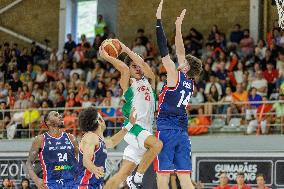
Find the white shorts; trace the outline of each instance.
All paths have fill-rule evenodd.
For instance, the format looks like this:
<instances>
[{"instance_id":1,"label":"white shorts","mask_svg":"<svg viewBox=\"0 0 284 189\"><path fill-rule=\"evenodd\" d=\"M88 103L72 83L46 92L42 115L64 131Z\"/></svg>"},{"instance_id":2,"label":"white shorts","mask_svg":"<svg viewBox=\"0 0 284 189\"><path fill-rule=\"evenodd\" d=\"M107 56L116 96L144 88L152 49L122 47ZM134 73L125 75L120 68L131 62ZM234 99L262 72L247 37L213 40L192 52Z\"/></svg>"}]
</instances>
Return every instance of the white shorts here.
<instances>
[{"instance_id":1,"label":"white shorts","mask_svg":"<svg viewBox=\"0 0 284 189\"><path fill-rule=\"evenodd\" d=\"M123 156L123 159L133 162L137 165L139 164L143 157L143 156L147 150L144 145L145 140L150 136L152 135L149 131L145 130L142 130L137 137L134 135L128 132L125 136L124 139L128 144L129 145L125 148Z\"/></svg>"}]
</instances>

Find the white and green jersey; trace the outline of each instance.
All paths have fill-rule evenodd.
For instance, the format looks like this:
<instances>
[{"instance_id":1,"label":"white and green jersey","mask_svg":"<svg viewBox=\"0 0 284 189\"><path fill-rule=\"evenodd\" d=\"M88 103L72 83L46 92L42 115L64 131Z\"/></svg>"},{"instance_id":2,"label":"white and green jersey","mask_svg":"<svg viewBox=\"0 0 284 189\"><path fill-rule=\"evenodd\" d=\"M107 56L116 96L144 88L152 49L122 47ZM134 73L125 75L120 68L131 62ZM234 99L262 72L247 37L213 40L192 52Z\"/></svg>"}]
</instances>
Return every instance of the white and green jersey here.
<instances>
[{"instance_id":1,"label":"white and green jersey","mask_svg":"<svg viewBox=\"0 0 284 189\"><path fill-rule=\"evenodd\" d=\"M139 125L143 129L147 130L152 133L152 130L154 122L154 116L156 101L156 96L152 89L150 84L146 77L141 78L143 79L138 80L131 78L132 82L131 86L129 86L128 90L124 93L125 103L122 109L123 113L123 115L127 118L129 118L129 116L133 107L135 107L137 115L137 120L135 125ZM132 132L135 134L137 132Z\"/></svg>"}]
</instances>

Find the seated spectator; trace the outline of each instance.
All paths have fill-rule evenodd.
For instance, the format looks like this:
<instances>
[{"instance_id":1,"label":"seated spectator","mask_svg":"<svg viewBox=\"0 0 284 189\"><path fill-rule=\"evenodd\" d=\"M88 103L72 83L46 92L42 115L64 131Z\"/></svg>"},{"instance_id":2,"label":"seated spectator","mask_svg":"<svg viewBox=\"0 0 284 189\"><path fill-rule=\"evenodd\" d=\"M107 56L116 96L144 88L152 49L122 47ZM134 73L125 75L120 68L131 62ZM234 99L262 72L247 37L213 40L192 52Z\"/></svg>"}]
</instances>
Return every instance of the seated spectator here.
<instances>
[{"instance_id":1,"label":"seated spectator","mask_svg":"<svg viewBox=\"0 0 284 189\"><path fill-rule=\"evenodd\" d=\"M63 118L64 122L64 125L65 129L67 132L71 132L72 130L72 133L75 137L77 133L77 129L78 113L77 115L76 111L68 110L65 111L64 120Z\"/></svg>"},{"instance_id":2,"label":"seated spectator","mask_svg":"<svg viewBox=\"0 0 284 189\"><path fill-rule=\"evenodd\" d=\"M107 106L106 107L101 109L100 112L102 116L106 119L106 127L105 136L108 137L112 136L114 132L112 131L114 131L115 123L116 119L114 118L115 116L116 110L113 106L110 98L108 97L106 97L103 101L103 106Z\"/></svg>"},{"instance_id":3,"label":"seated spectator","mask_svg":"<svg viewBox=\"0 0 284 189\"><path fill-rule=\"evenodd\" d=\"M14 189L15 187L15 183L13 182L8 178L6 178L4 177L1 185L1 189Z\"/></svg>"},{"instance_id":4,"label":"seated spectator","mask_svg":"<svg viewBox=\"0 0 284 189\"><path fill-rule=\"evenodd\" d=\"M25 93L24 92L20 92L19 97L15 102L14 107L14 109L24 109L28 106L29 102L28 101L25 97Z\"/></svg>"},{"instance_id":5,"label":"seated spectator","mask_svg":"<svg viewBox=\"0 0 284 189\"><path fill-rule=\"evenodd\" d=\"M44 82L48 81L47 80L47 76L45 71L42 71L44 70L40 67L39 66L38 73L37 71L35 82L39 84L41 86L43 86Z\"/></svg>"},{"instance_id":6,"label":"seated spectator","mask_svg":"<svg viewBox=\"0 0 284 189\"><path fill-rule=\"evenodd\" d=\"M234 72L234 77L237 83L239 84L243 82L244 67L242 63L240 61L237 66L237 70L235 71Z\"/></svg>"},{"instance_id":7,"label":"seated spectator","mask_svg":"<svg viewBox=\"0 0 284 189\"><path fill-rule=\"evenodd\" d=\"M92 100L89 99L89 95L87 94L85 94L84 93L83 98L81 102L83 108L87 108L92 106L93 104Z\"/></svg>"},{"instance_id":8,"label":"seated spectator","mask_svg":"<svg viewBox=\"0 0 284 189\"><path fill-rule=\"evenodd\" d=\"M248 100L248 95L247 91L244 91L242 85L237 83L236 90L232 95L233 99L231 106L227 109L227 123L229 123L231 119L232 114L237 113L245 114L245 108L244 104L240 104L243 102L247 102Z\"/></svg>"},{"instance_id":9,"label":"seated spectator","mask_svg":"<svg viewBox=\"0 0 284 189\"><path fill-rule=\"evenodd\" d=\"M262 71L257 71L256 75L256 79L251 82L251 87L253 87L257 89L257 94L259 94L261 96L266 96L267 94L267 90L268 86L267 79L266 81L263 77L263 75Z\"/></svg>"},{"instance_id":10,"label":"seated spectator","mask_svg":"<svg viewBox=\"0 0 284 189\"><path fill-rule=\"evenodd\" d=\"M203 39L203 35L198 31L194 28L191 28L190 30L190 34L185 38L188 39L191 41L193 47L192 48L196 51L197 51L202 48Z\"/></svg>"},{"instance_id":11,"label":"seated spectator","mask_svg":"<svg viewBox=\"0 0 284 189\"><path fill-rule=\"evenodd\" d=\"M76 46L76 44L72 38L72 34L70 33L68 34L67 35L67 42L65 42L64 47L64 52L70 57L71 57L75 50Z\"/></svg>"},{"instance_id":12,"label":"seated spectator","mask_svg":"<svg viewBox=\"0 0 284 189\"><path fill-rule=\"evenodd\" d=\"M13 92L15 92L19 89L18 88L22 87L22 83L19 79L18 73L13 73L13 80L8 84L10 85Z\"/></svg>"},{"instance_id":13,"label":"seated spectator","mask_svg":"<svg viewBox=\"0 0 284 189\"><path fill-rule=\"evenodd\" d=\"M145 46L141 44L143 43L142 42L141 38L137 38L135 41L135 42L132 49L133 52L137 53L137 54L142 56L143 58L147 57L147 50Z\"/></svg>"},{"instance_id":14,"label":"seated spectator","mask_svg":"<svg viewBox=\"0 0 284 189\"><path fill-rule=\"evenodd\" d=\"M227 113L227 110L230 105L231 102L232 104L233 99L232 95L232 91L230 87L226 87L225 94L225 95L220 101L220 103L224 104L226 104L221 107L219 108L221 108L220 113L225 114Z\"/></svg>"},{"instance_id":15,"label":"seated spectator","mask_svg":"<svg viewBox=\"0 0 284 189\"><path fill-rule=\"evenodd\" d=\"M218 33L219 33L218 26L214 24L212 27L212 28L208 36L208 42L210 43L214 42L215 38L215 34Z\"/></svg>"},{"instance_id":16,"label":"seated spectator","mask_svg":"<svg viewBox=\"0 0 284 189\"><path fill-rule=\"evenodd\" d=\"M218 96L222 96L222 88L220 84L216 81L216 77L214 73L212 73L209 78L211 78L208 80L210 81L206 83L205 90L205 95L208 95L210 93L210 89L213 84L214 84L217 89L218 95Z\"/></svg>"},{"instance_id":17,"label":"seated spectator","mask_svg":"<svg viewBox=\"0 0 284 189\"><path fill-rule=\"evenodd\" d=\"M1 81L0 82L0 102L7 102L8 91L6 87L5 88L5 84L3 80Z\"/></svg>"},{"instance_id":18,"label":"seated spectator","mask_svg":"<svg viewBox=\"0 0 284 189\"><path fill-rule=\"evenodd\" d=\"M141 44L145 46L146 46L146 45L149 41L149 39L145 36L144 32L145 33L144 29L140 28L137 30L137 38L140 38L141 40Z\"/></svg>"},{"instance_id":19,"label":"seated spectator","mask_svg":"<svg viewBox=\"0 0 284 189\"><path fill-rule=\"evenodd\" d=\"M103 82L99 81L98 84L97 88L96 89L94 94L94 98L96 98L99 103L102 102L104 97L106 97L106 91L105 84Z\"/></svg>"},{"instance_id":20,"label":"seated spectator","mask_svg":"<svg viewBox=\"0 0 284 189\"><path fill-rule=\"evenodd\" d=\"M221 100L221 94L219 94L217 88L215 84L212 84L211 86L208 94L206 94L207 103L204 106L205 110L204 111L206 115L212 115L212 113L218 113L218 106L212 104L212 103L216 103Z\"/></svg>"},{"instance_id":21,"label":"seated spectator","mask_svg":"<svg viewBox=\"0 0 284 189\"><path fill-rule=\"evenodd\" d=\"M264 71L263 75L266 80L268 84L268 97L270 97L270 96L274 91L276 86L276 82L278 77L278 71L275 69L274 68L272 63L268 63L266 66L267 70Z\"/></svg>"},{"instance_id":22,"label":"seated spectator","mask_svg":"<svg viewBox=\"0 0 284 189\"><path fill-rule=\"evenodd\" d=\"M265 42L263 39L259 39L259 40L255 49L255 56L256 56L258 60L262 61L265 57L267 48L266 49Z\"/></svg>"},{"instance_id":23,"label":"seated spectator","mask_svg":"<svg viewBox=\"0 0 284 189\"><path fill-rule=\"evenodd\" d=\"M221 172L220 174L219 181L219 185L215 187L212 188L214 189L228 189L232 188L228 185L228 182L229 180L226 172Z\"/></svg>"},{"instance_id":24,"label":"seated spectator","mask_svg":"<svg viewBox=\"0 0 284 189\"><path fill-rule=\"evenodd\" d=\"M251 187L249 185L245 184L245 180L244 173L242 172L238 172L237 174L236 181L238 183L234 185L230 188L233 189L251 189Z\"/></svg>"},{"instance_id":25,"label":"seated spectator","mask_svg":"<svg viewBox=\"0 0 284 189\"><path fill-rule=\"evenodd\" d=\"M281 62L280 61L278 66L276 62L276 61L273 57L272 59L272 54L270 49L266 49L264 58L260 61L261 69L264 70L266 69L266 65L269 63L272 63L275 69L276 67L279 71L280 73L280 68L281 70L284 74L284 68ZM280 56L279 54L278 56Z\"/></svg>"},{"instance_id":26,"label":"seated spectator","mask_svg":"<svg viewBox=\"0 0 284 189\"><path fill-rule=\"evenodd\" d=\"M268 189L270 188L266 186L265 183L265 178L264 174L259 173L259 174L256 175L257 187L256 189Z\"/></svg>"},{"instance_id":27,"label":"seated spectator","mask_svg":"<svg viewBox=\"0 0 284 189\"><path fill-rule=\"evenodd\" d=\"M41 102L46 101L48 103L48 107L54 107L53 102L49 99L49 95L48 91L44 90L43 89L42 96L40 98L40 102L43 103Z\"/></svg>"},{"instance_id":28,"label":"seated spectator","mask_svg":"<svg viewBox=\"0 0 284 189\"><path fill-rule=\"evenodd\" d=\"M6 110L10 110L6 107L6 102L0 102L0 138L1 140L4 136L4 130L6 127L6 126L10 121L11 115L10 117L10 112Z\"/></svg>"},{"instance_id":29,"label":"seated spectator","mask_svg":"<svg viewBox=\"0 0 284 189\"><path fill-rule=\"evenodd\" d=\"M262 96L263 102L257 109L256 119L250 121L248 126L247 129L247 134L251 134L255 131L256 131L258 135L261 131L262 134L266 134L268 132L269 128L270 120L270 116L266 113L268 113L271 111L272 107L272 105L267 103L267 98Z\"/></svg>"},{"instance_id":30,"label":"seated spectator","mask_svg":"<svg viewBox=\"0 0 284 189\"><path fill-rule=\"evenodd\" d=\"M64 77L62 78L69 79L70 73L71 72L70 68L67 67L67 62L64 60L63 60L60 65L58 72L58 73L62 72L64 75Z\"/></svg>"},{"instance_id":31,"label":"seated spectator","mask_svg":"<svg viewBox=\"0 0 284 189\"><path fill-rule=\"evenodd\" d=\"M284 101L284 95L282 94L280 95L279 96L279 101L281 102L278 102L274 103L271 111L276 113L275 117L272 117L271 123L272 122L278 126L278 125L282 127L281 131L283 131L284 129L283 125L284 123L284 102L281 101Z\"/></svg>"},{"instance_id":32,"label":"seated spectator","mask_svg":"<svg viewBox=\"0 0 284 189\"><path fill-rule=\"evenodd\" d=\"M30 183L29 179L25 178L23 178L20 185L20 189L31 189Z\"/></svg>"},{"instance_id":33,"label":"seated spectator","mask_svg":"<svg viewBox=\"0 0 284 189\"><path fill-rule=\"evenodd\" d=\"M261 96L257 94L257 89L255 88L251 88L250 90L250 94L248 100L249 104L247 105L246 114L246 120L250 120L256 118L256 116L257 108L262 104L260 103L252 103L255 102L260 102L262 101L262 97Z\"/></svg>"},{"instance_id":34,"label":"seated spectator","mask_svg":"<svg viewBox=\"0 0 284 189\"><path fill-rule=\"evenodd\" d=\"M96 51L98 52L99 50L99 46L100 48L101 44L103 41L102 37L98 34L97 34L94 39L92 48Z\"/></svg>"},{"instance_id":35,"label":"seated spectator","mask_svg":"<svg viewBox=\"0 0 284 189\"><path fill-rule=\"evenodd\" d=\"M243 35L243 31L241 31L241 27L240 24L236 24L234 27L234 30L231 32L230 37L230 41L233 43L239 44L241 40L242 39L244 34Z\"/></svg>"},{"instance_id":36,"label":"seated spectator","mask_svg":"<svg viewBox=\"0 0 284 189\"><path fill-rule=\"evenodd\" d=\"M38 109L36 109L35 104L30 103L26 110L24 111L23 118L22 127L24 128L31 129L32 137L35 137L35 130L39 124L38 124L40 120L40 113ZM32 96L31 98L33 98Z\"/></svg>"},{"instance_id":37,"label":"seated spectator","mask_svg":"<svg viewBox=\"0 0 284 189\"><path fill-rule=\"evenodd\" d=\"M190 112L192 113L193 110L196 110L200 108L202 106L199 104L204 103L204 97L202 92L200 92L196 87L195 90L194 90L192 95L189 101L190 105Z\"/></svg>"},{"instance_id":38,"label":"seated spectator","mask_svg":"<svg viewBox=\"0 0 284 189\"><path fill-rule=\"evenodd\" d=\"M76 73L81 77L84 73L84 72L80 67L79 69L78 63L74 62L73 64L73 68L70 72L69 77L71 78L72 77L74 73Z\"/></svg>"},{"instance_id":39,"label":"seated spectator","mask_svg":"<svg viewBox=\"0 0 284 189\"><path fill-rule=\"evenodd\" d=\"M241 50L244 57L251 57L249 56L253 55L254 49L254 39L251 37L248 29L245 29L244 32L243 38L241 39L240 44Z\"/></svg>"}]
</instances>

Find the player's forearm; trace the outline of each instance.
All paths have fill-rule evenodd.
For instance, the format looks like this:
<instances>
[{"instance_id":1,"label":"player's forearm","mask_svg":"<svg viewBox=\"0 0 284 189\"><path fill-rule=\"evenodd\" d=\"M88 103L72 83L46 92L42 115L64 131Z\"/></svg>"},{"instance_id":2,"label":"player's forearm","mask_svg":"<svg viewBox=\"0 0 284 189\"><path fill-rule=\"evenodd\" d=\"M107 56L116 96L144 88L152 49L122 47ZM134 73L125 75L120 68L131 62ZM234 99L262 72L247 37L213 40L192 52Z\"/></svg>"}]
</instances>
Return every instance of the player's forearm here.
<instances>
[{"instance_id":1,"label":"player's forearm","mask_svg":"<svg viewBox=\"0 0 284 189\"><path fill-rule=\"evenodd\" d=\"M120 131L109 139L106 139L106 147L109 148L113 148L118 145L127 133L128 131L124 128L123 127Z\"/></svg>"},{"instance_id":2,"label":"player's forearm","mask_svg":"<svg viewBox=\"0 0 284 189\"><path fill-rule=\"evenodd\" d=\"M110 57L107 61L113 65L120 73L124 73L128 71L129 71L129 69L127 65L123 62L115 58Z\"/></svg>"},{"instance_id":3,"label":"player's forearm","mask_svg":"<svg viewBox=\"0 0 284 189\"><path fill-rule=\"evenodd\" d=\"M83 166L88 169L91 173L95 173L96 167L90 158L83 158Z\"/></svg>"},{"instance_id":4,"label":"player's forearm","mask_svg":"<svg viewBox=\"0 0 284 189\"><path fill-rule=\"evenodd\" d=\"M181 25L176 25L176 33L175 38L176 54L178 55L185 56L185 50L184 46L183 39L181 31Z\"/></svg>"},{"instance_id":5,"label":"player's forearm","mask_svg":"<svg viewBox=\"0 0 284 189\"><path fill-rule=\"evenodd\" d=\"M161 19L157 19L156 28L157 43L159 48L160 53L162 58L168 55L169 53L167 46L167 41L163 28L162 24Z\"/></svg>"},{"instance_id":6,"label":"player's forearm","mask_svg":"<svg viewBox=\"0 0 284 189\"><path fill-rule=\"evenodd\" d=\"M31 162L28 160L26 164L29 177L30 177L35 183L37 179L39 179L35 172L34 171L33 166L33 162Z\"/></svg>"}]
</instances>

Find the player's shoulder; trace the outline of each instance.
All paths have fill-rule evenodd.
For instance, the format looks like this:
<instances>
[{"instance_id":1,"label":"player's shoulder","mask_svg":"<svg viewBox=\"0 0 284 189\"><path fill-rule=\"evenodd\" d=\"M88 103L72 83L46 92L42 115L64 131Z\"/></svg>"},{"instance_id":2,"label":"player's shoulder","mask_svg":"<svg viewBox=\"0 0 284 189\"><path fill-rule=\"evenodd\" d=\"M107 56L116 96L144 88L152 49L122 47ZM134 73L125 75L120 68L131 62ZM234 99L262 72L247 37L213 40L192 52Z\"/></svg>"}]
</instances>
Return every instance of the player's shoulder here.
<instances>
[{"instance_id":1,"label":"player's shoulder","mask_svg":"<svg viewBox=\"0 0 284 189\"><path fill-rule=\"evenodd\" d=\"M99 136L96 134L92 132L89 132L85 133L82 139L82 142L88 143L92 142L90 143L98 143L99 141Z\"/></svg>"},{"instance_id":2,"label":"player's shoulder","mask_svg":"<svg viewBox=\"0 0 284 189\"><path fill-rule=\"evenodd\" d=\"M36 146L40 148L44 142L44 134L42 134L37 136L36 136L34 140L33 141L33 146Z\"/></svg>"}]
</instances>

